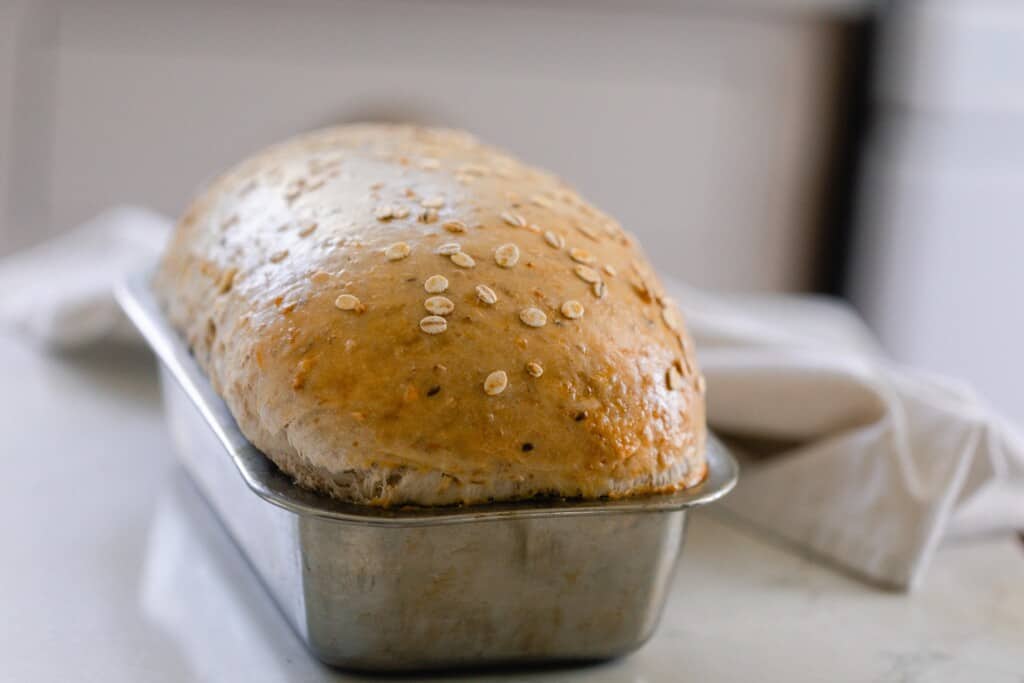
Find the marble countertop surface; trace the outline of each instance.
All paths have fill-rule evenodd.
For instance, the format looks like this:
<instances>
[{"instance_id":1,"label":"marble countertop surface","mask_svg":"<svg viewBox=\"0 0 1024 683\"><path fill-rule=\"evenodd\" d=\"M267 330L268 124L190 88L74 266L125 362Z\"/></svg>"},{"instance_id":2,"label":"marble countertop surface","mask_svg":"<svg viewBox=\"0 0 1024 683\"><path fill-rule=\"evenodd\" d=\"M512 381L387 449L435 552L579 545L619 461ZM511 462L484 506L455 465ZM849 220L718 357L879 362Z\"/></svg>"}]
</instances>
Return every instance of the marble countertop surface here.
<instances>
[{"instance_id":1,"label":"marble countertop surface","mask_svg":"<svg viewBox=\"0 0 1024 683\"><path fill-rule=\"evenodd\" d=\"M153 361L140 350L120 348L50 357L13 338L0 335L0 421L3 438L4 487L0 500L0 526L4 561L0 563L0 631L1 679L15 681L248 681L405 680L360 677L322 667L304 650L175 462L162 417ZM706 512L695 515L663 621L651 642L629 657L588 667L464 674L458 680L517 680L651 683L665 681L871 681L1024 683L1024 547L1017 539L1002 537L942 547L920 589L910 595L881 591L807 560L737 524Z\"/></svg>"}]
</instances>

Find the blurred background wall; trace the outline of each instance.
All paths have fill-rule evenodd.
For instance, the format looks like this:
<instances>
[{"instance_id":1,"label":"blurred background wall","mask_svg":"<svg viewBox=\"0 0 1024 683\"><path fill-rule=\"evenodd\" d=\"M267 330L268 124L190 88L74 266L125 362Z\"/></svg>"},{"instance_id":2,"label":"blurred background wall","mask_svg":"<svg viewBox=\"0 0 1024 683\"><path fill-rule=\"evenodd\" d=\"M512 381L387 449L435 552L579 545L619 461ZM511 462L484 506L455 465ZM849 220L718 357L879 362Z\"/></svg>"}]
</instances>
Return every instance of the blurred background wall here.
<instances>
[{"instance_id":1,"label":"blurred background wall","mask_svg":"<svg viewBox=\"0 0 1024 683\"><path fill-rule=\"evenodd\" d=\"M306 129L359 119L409 120L462 127L562 175L639 235L661 267L702 285L740 289L799 290L813 286L824 196L843 93L847 9L841 3L760 2L738 3L653 2L374 0L142 0L17 0L6 8L4 54L5 196L0 252L8 252L86 219L114 202L135 201L175 215L203 181L264 144Z\"/></svg>"},{"instance_id":2,"label":"blurred background wall","mask_svg":"<svg viewBox=\"0 0 1024 683\"><path fill-rule=\"evenodd\" d=\"M745 291L820 291L847 297L863 312L892 354L901 361L964 377L1024 424L1024 390L1017 385L1018 351L1024 341L1024 308L1015 299L1024 282L1017 263L1024 239L1024 5L1007 0L908 0L899 4L853 0L488 0L0 0L0 256L41 241L118 203L140 203L175 216L204 181L262 145L303 130L350 120L401 120L464 127L532 162L554 169L638 235L661 270L700 286Z\"/></svg>"}]
</instances>

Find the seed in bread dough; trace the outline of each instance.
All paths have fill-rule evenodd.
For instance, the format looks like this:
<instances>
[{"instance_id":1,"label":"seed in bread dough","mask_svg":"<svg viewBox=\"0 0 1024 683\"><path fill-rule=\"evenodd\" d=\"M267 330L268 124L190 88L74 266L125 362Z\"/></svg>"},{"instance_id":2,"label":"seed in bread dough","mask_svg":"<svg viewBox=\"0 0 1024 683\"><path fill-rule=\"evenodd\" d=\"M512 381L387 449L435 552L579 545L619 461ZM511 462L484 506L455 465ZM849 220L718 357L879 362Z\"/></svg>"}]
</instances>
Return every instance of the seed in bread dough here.
<instances>
[{"instance_id":1,"label":"seed in bread dough","mask_svg":"<svg viewBox=\"0 0 1024 683\"><path fill-rule=\"evenodd\" d=\"M528 374L535 378L538 378L542 376L544 371L543 367L540 363L535 361L531 361L526 364L525 368Z\"/></svg>"},{"instance_id":2,"label":"seed in bread dough","mask_svg":"<svg viewBox=\"0 0 1024 683\"><path fill-rule=\"evenodd\" d=\"M419 324L421 330L428 334L439 334L444 332L447 328L447 321L443 317L436 315L432 315L422 318Z\"/></svg>"},{"instance_id":3,"label":"seed in bread dough","mask_svg":"<svg viewBox=\"0 0 1024 683\"><path fill-rule=\"evenodd\" d=\"M675 366L672 366L668 369L666 378L668 388L673 391L680 389L683 384L683 378L679 371Z\"/></svg>"},{"instance_id":4,"label":"seed in bread dough","mask_svg":"<svg viewBox=\"0 0 1024 683\"><path fill-rule=\"evenodd\" d=\"M668 328L673 331L678 331L680 327L679 315L671 305L666 305L662 310L662 319Z\"/></svg>"},{"instance_id":5,"label":"seed in bread dough","mask_svg":"<svg viewBox=\"0 0 1024 683\"><path fill-rule=\"evenodd\" d=\"M547 317L545 313L536 307L530 307L523 309L520 313L520 320L528 326L536 328L543 327L547 321Z\"/></svg>"},{"instance_id":6,"label":"seed in bread dough","mask_svg":"<svg viewBox=\"0 0 1024 683\"><path fill-rule=\"evenodd\" d=\"M560 309L564 317L571 319L580 319L584 314L584 307L579 301L573 300L568 300L563 303Z\"/></svg>"},{"instance_id":7,"label":"seed in bread dough","mask_svg":"<svg viewBox=\"0 0 1024 683\"><path fill-rule=\"evenodd\" d=\"M487 286L482 284L476 286L475 290L478 298L482 303L489 305L494 305L498 299L497 295L494 290Z\"/></svg>"},{"instance_id":8,"label":"seed in bread dough","mask_svg":"<svg viewBox=\"0 0 1024 683\"><path fill-rule=\"evenodd\" d=\"M572 259L578 263L591 265L595 260L594 256L588 251L584 249L574 247L570 249L569 254Z\"/></svg>"},{"instance_id":9,"label":"seed in bread dough","mask_svg":"<svg viewBox=\"0 0 1024 683\"><path fill-rule=\"evenodd\" d=\"M435 253L437 254L450 256L459 253L461 250L461 245L455 242L449 242L440 245L435 249Z\"/></svg>"},{"instance_id":10,"label":"seed in bread dough","mask_svg":"<svg viewBox=\"0 0 1024 683\"><path fill-rule=\"evenodd\" d=\"M425 208L439 209L443 207L445 203L445 197L438 195L421 200L420 204Z\"/></svg>"},{"instance_id":11,"label":"seed in bread dough","mask_svg":"<svg viewBox=\"0 0 1024 683\"><path fill-rule=\"evenodd\" d=\"M451 300L443 296L433 296L426 299L424 303L426 310L433 314L442 316L447 315L454 311L455 305Z\"/></svg>"},{"instance_id":12,"label":"seed in bread dough","mask_svg":"<svg viewBox=\"0 0 1024 683\"><path fill-rule=\"evenodd\" d=\"M386 258L390 261L395 261L403 259L410 255L411 249L407 243L403 242L396 242L387 247L385 251Z\"/></svg>"},{"instance_id":13,"label":"seed in bread dough","mask_svg":"<svg viewBox=\"0 0 1024 683\"><path fill-rule=\"evenodd\" d=\"M473 268L475 265L475 261L470 255L463 252L459 252L451 255L451 261L456 265L463 268Z\"/></svg>"},{"instance_id":14,"label":"seed in bread dough","mask_svg":"<svg viewBox=\"0 0 1024 683\"><path fill-rule=\"evenodd\" d=\"M554 248L559 249L564 248L565 244L565 240L564 237L549 230L544 233L544 238L547 243Z\"/></svg>"},{"instance_id":15,"label":"seed in bread dough","mask_svg":"<svg viewBox=\"0 0 1024 683\"><path fill-rule=\"evenodd\" d=\"M487 394L492 396L500 394L507 388L508 382L508 377L505 371L499 370L493 372L488 375L484 382L484 390Z\"/></svg>"},{"instance_id":16,"label":"seed in bread dough","mask_svg":"<svg viewBox=\"0 0 1024 683\"><path fill-rule=\"evenodd\" d=\"M268 259L273 263L278 263L285 259L288 255L288 250L284 250L273 253Z\"/></svg>"},{"instance_id":17,"label":"seed in bread dough","mask_svg":"<svg viewBox=\"0 0 1024 683\"><path fill-rule=\"evenodd\" d=\"M616 277L617 273L616 269L611 264L605 264L602 269L605 273L611 277Z\"/></svg>"},{"instance_id":18,"label":"seed in bread dough","mask_svg":"<svg viewBox=\"0 0 1024 683\"><path fill-rule=\"evenodd\" d=\"M336 299L334 303L337 308L344 311L350 311L361 312L366 309L361 302L356 296L349 294L341 294Z\"/></svg>"},{"instance_id":19,"label":"seed in bread dough","mask_svg":"<svg viewBox=\"0 0 1024 683\"><path fill-rule=\"evenodd\" d=\"M434 294L439 294L445 292L449 285L448 279L438 273L427 278L423 285L426 292Z\"/></svg>"},{"instance_id":20,"label":"seed in bread dough","mask_svg":"<svg viewBox=\"0 0 1024 683\"><path fill-rule=\"evenodd\" d=\"M517 227L521 228L527 226L527 221L522 216L506 211L501 214L501 219L507 224L513 227Z\"/></svg>"},{"instance_id":21,"label":"seed in bread dough","mask_svg":"<svg viewBox=\"0 0 1024 683\"><path fill-rule=\"evenodd\" d=\"M518 262L520 254L518 247L512 243L507 243L500 246L495 250L494 255L495 262L500 266L504 268L513 268Z\"/></svg>"},{"instance_id":22,"label":"seed in bread dough","mask_svg":"<svg viewBox=\"0 0 1024 683\"><path fill-rule=\"evenodd\" d=\"M394 215L395 208L390 205L384 205L377 207L374 214L377 219L381 221L386 221L391 219Z\"/></svg>"},{"instance_id":23,"label":"seed in bread dough","mask_svg":"<svg viewBox=\"0 0 1024 683\"><path fill-rule=\"evenodd\" d=\"M604 281L599 281L592 284L592 291L595 297L599 299L604 297L606 292L606 285Z\"/></svg>"},{"instance_id":24,"label":"seed in bread dough","mask_svg":"<svg viewBox=\"0 0 1024 683\"><path fill-rule=\"evenodd\" d=\"M552 202L546 198L540 195L532 195L530 198L531 203L532 203L543 208L552 208Z\"/></svg>"},{"instance_id":25,"label":"seed in bread dough","mask_svg":"<svg viewBox=\"0 0 1024 683\"><path fill-rule=\"evenodd\" d=\"M447 231L451 233L463 233L467 230L465 224L460 221L452 220L444 223L442 227Z\"/></svg>"},{"instance_id":26,"label":"seed in bread dough","mask_svg":"<svg viewBox=\"0 0 1024 683\"><path fill-rule=\"evenodd\" d=\"M574 267L574 271L579 278L585 282L592 284L601 280L600 274L596 270L585 265L579 264Z\"/></svg>"}]
</instances>

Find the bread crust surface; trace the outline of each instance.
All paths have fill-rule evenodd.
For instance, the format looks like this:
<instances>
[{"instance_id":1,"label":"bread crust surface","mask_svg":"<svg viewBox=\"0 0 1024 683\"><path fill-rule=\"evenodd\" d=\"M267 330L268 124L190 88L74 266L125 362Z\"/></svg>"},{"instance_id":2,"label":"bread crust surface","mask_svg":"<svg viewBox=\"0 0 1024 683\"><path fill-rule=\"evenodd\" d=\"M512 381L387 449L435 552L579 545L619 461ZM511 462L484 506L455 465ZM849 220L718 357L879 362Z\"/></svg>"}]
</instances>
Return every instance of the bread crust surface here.
<instances>
[{"instance_id":1,"label":"bread crust surface","mask_svg":"<svg viewBox=\"0 0 1024 683\"><path fill-rule=\"evenodd\" d=\"M179 223L155 276L154 286L173 325L181 332L248 439L300 484L347 501L374 505L482 503L547 495L591 498L665 492L695 485L705 478L705 389L683 321L632 236L562 182L458 131L387 125L355 125L316 131L265 150L219 178L193 203Z\"/></svg>"}]
</instances>

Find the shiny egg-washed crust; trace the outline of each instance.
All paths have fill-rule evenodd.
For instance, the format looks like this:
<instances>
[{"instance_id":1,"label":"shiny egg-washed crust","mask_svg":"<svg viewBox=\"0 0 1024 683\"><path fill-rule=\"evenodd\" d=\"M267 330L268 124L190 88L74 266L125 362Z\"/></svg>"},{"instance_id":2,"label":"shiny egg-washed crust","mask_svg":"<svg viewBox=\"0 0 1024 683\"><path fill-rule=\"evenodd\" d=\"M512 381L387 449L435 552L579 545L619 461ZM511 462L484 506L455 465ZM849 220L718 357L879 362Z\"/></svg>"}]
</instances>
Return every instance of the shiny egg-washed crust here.
<instances>
[{"instance_id":1,"label":"shiny egg-washed crust","mask_svg":"<svg viewBox=\"0 0 1024 683\"><path fill-rule=\"evenodd\" d=\"M665 492L696 485L706 476L704 388L682 320L632 237L555 177L523 164L461 132L401 126L363 125L319 130L268 149L216 180L180 221L153 283L174 326L181 331L246 437L303 486L352 502L377 505L478 503L546 495L589 498Z\"/></svg>"}]
</instances>

